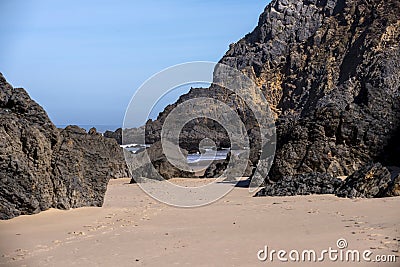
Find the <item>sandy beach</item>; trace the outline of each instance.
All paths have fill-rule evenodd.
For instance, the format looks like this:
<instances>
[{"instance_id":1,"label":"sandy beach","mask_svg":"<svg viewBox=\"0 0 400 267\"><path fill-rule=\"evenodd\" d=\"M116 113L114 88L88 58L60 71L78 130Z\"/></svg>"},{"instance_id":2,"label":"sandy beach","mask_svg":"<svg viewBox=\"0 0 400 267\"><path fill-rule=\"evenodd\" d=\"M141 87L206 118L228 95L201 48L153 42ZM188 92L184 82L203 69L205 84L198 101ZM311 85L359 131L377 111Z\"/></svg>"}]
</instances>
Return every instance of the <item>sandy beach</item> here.
<instances>
[{"instance_id":1,"label":"sandy beach","mask_svg":"<svg viewBox=\"0 0 400 267\"><path fill-rule=\"evenodd\" d=\"M256 254L266 246L270 249L299 250L312 249L319 251L331 247L337 249L336 241L342 237L347 241L348 249L371 250L373 255L399 255L400 225L399 207L400 198L372 199L341 199L331 195L284 197L269 197L255 198L250 195L246 188L236 188L229 194L215 203L201 208L175 208L156 201L147 195L136 184L129 184L129 179L117 179L109 183L104 206L100 208L82 208L65 211L52 209L35 215L23 216L0 222L0 266L177 266L181 265L196 266L276 266L287 264L276 260L260 261ZM322 262L299 262L297 266L353 266L357 263L332 262L326 259ZM399 266L399 258L396 263L359 262L358 266ZM186 179L175 179L174 183L183 183Z\"/></svg>"}]
</instances>

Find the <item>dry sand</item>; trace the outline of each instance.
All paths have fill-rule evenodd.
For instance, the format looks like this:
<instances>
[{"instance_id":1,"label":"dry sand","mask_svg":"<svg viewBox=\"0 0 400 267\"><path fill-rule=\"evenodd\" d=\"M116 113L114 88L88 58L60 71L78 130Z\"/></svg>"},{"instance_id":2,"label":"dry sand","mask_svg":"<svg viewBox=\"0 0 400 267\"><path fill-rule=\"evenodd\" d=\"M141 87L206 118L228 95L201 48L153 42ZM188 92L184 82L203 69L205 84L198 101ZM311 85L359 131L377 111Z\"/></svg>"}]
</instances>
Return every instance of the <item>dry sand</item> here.
<instances>
[{"instance_id":1,"label":"dry sand","mask_svg":"<svg viewBox=\"0 0 400 267\"><path fill-rule=\"evenodd\" d=\"M0 266L177 266L181 265L196 266L288 266L276 260L262 262L257 259L257 252L266 245L271 249L299 250L312 249L319 251L331 247L336 249L336 239L345 238L348 243L348 249L371 250L375 254L394 254L399 255L400 225L399 198L375 199L341 199L330 195L310 196L253 198L245 188L236 188L228 195L213 204L199 208L174 208L158 202L149 197L136 185L128 185L129 179L111 180L103 208L83 208L66 211L52 210L29 216L22 216L6 221L0 221ZM324 261L315 263L294 263L298 266L400 266L399 256L396 263L349 263ZM177 179L176 184L184 181Z\"/></svg>"}]
</instances>

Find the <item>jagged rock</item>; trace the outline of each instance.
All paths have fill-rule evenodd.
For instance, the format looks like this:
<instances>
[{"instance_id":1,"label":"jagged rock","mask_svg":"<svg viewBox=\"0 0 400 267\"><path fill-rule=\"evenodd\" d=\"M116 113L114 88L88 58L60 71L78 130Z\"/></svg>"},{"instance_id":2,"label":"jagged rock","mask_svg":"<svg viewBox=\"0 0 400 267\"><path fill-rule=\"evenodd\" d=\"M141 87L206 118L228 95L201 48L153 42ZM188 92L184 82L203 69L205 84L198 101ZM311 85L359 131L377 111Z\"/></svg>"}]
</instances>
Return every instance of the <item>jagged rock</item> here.
<instances>
[{"instance_id":1,"label":"jagged rock","mask_svg":"<svg viewBox=\"0 0 400 267\"><path fill-rule=\"evenodd\" d=\"M393 178L385 195L391 197L400 196L400 174L399 174Z\"/></svg>"},{"instance_id":2,"label":"jagged rock","mask_svg":"<svg viewBox=\"0 0 400 267\"><path fill-rule=\"evenodd\" d=\"M260 87L276 114L277 138L277 148L274 164L269 175L269 179L278 180L285 176L314 172L329 173L335 176L347 176L371 160L378 161L383 157L395 165L400 165L395 153L386 153L396 147L399 151L398 131L400 123L400 95L399 91L400 57L399 41L400 27L398 16L400 9L400 1L349 1L342 0L312 1L276 0L271 2L260 17L259 23L255 30L237 43L233 45L220 62L240 69L253 78Z\"/></svg>"},{"instance_id":3,"label":"jagged rock","mask_svg":"<svg viewBox=\"0 0 400 267\"><path fill-rule=\"evenodd\" d=\"M207 167L202 176L202 178L213 178L220 177L224 172L226 168L228 163L227 159L223 160L215 160Z\"/></svg>"},{"instance_id":4,"label":"jagged rock","mask_svg":"<svg viewBox=\"0 0 400 267\"><path fill-rule=\"evenodd\" d=\"M342 180L335 178L328 174L314 173L304 174L297 175L293 177L285 177L275 182L271 182L269 183L254 196L293 196L298 195L321 194L334 194L338 188L342 185Z\"/></svg>"},{"instance_id":5,"label":"jagged rock","mask_svg":"<svg viewBox=\"0 0 400 267\"><path fill-rule=\"evenodd\" d=\"M53 156L53 165L56 166L53 170L54 182L56 188L55 193L55 207L66 209L73 207L90 206L102 206L103 200L109 179L125 177L129 177L128 170L121 149L114 140L104 138L93 129L87 134L85 130L77 126L69 126L60 131L60 141L54 149Z\"/></svg>"},{"instance_id":6,"label":"jagged rock","mask_svg":"<svg viewBox=\"0 0 400 267\"><path fill-rule=\"evenodd\" d=\"M87 134L85 130L77 126L67 126L66 128L60 130L60 144L62 145L56 147L58 159L55 164L58 166L63 161L64 156L69 158L76 157L72 162L79 162L83 166L94 166L93 170L86 169L88 177L105 175L113 179L127 177L129 177L129 173L127 168L122 150L116 142L103 137L95 128L91 128ZM70 172L74 172L71 169Z\"/></svg>"},{"instance_id":7,"label":"jagged rock","mask_svg":"<svg viewBox=\"0 0 400 267\"><path fill-rule=\"evenodd\" d=\"M0 73L0 214L0 219L9 219L19 215L37 213L52 207L65 209L84 206L102 206L107 183L110 178L124 177L128 175L127 168L123 160L122 151L114 140L103 138L95 129L91 129L88 135L85 130L78 127L68 127L64 130L58 130L50 120L43 108L30 98L24 89L11 87Z\"/></svg>"},{"instance_id":8,"label":"jagged rock","mask_svg":"<svg viewBox=\"0 0 400 267\"><path fill-rule=\"evenodd\" d=\"M104 132L103 136L107 138L111 138L116 140L118 144L122 145L122 128L119 128L117 129L113 132L108 130Z\"/></svg>"},{"instance_id":9,"label":"jagged rock","mask_svg":"<svg viewBox=\"0 0 400 267\"><path fill-rule=\"evenodd\" d=\"M336 195L340 197L357 198L359 197L364 198L369 198L384 197L389 196L388 190L390 191L392 184L391 174L387 168L382 166L379 162L375 164L368 164L357 171L345 179L344 183L337 191ZM396 189L392 192L395 193Z\"/></svg>"},{"instance_id":10,"label":"jagged rock","mask_svg":"<svg viewBox=\"0 0 400 267\"><path fill-rule=\"evenodd\" d=\"M204 117L203 117L189 121L183 128L180 134L179 145L190 153L194 153L199 152L199 143L203 140L207 138L212 140L218 148L229 148L231 145L228 134L224 128L217 122L211 119L207 119L207 115L209 112L209 106L203 106L199 103L196 103L196 106L192 108L200 111L204 109ZM153 143L161 140L161 131L165 120L169 114L175 107L184 102L191 99L205 97L209 98L211 97L222 101L232 108L236 109L238 105L238 101L234 97L231 92L219 87L213 84L210 88L191 88L189 93L180 96L176 103L169 105L160 113L155 121L149 120L145 126L145 135L146 143ZM243 129L237 128L238 134L246 134L239 132ZM132 133L129 133L124 136L132 136Z\"/></svg>"},{"instance_id":11,"label":"jagged rock","mask_svg":"<svg viewBox=\"0 0 400 267\"><path fill-rule=\"evenodd\" d=\"M118 144L122 145L135 144L143 144L144 140L143 135L145 126L141 126L143 127L135 128L126 128L122 130L122 128L117 128L114 132L108 130L102 135L107 138L111 138L116 140ZM158 140L159 139L156 140L153 135L148 135L146 144L151 144Z\"/></svg>"},{"instance_id":12,"label":"jagged rock","mask_svg":"<svg viewBox=\"0 0 400 267\"><path fill-rule=\"evenodd\" d=\"M59 135L57 129L48 118L46 112L36 103L30 98L24 89L20 88L12 88L0 73L0 190L0 219L8 219L23 214L28 214L35 213L52 207L54 197L53 182L51 171L53 167L52 164L52 150L58 142Z\"/></svg>"},{"instance_id":13,"label":"jagged rock","mask_svg":"<svg viewBox=\"0 0 400 267\"><path fill-rule=\"evenodd\" d=\"M102 134L98 133L96 128L94 127L93 127L89 129L88 134L91 135L100 135Z\"/></svg>"},{"instance_id":14,"label":"jagged rock","mask_svg":"<svg viewBox=\"0 0 400 267\"><path fill-rule=\"evenodd\" d=\"M256 29L231 46L220 62L242 71L252 78L263 92L273 111L276 119L277 135L276 155L268 179L275 181L287 177L310 173L327 173L333 176L348 176L369 162L381 162L386 165L400 166L398 155L400 148L399 134L400 124L400 25L398 18L400 11L400 2L396 0L373 0L369 1L337 0L318 1L298 0L273 0L261 15ZM207 89L193 88L188 94L181 96L176 103L168 106L159 116L156 121L149 121L146 125L146 142L159 141L163 122L171 110L186 100L202 96L215 98L236 108L250 135L251 151L251 161L254 166L259 159L259 130L254 117L249 113L245 103L235 96L214 85ZM200 139L207 137L220 144L229 145L228 137L212 120L198 119L183 129L181 135L186 137L182 140L181 146L189 151L197 150ZM204 109L213 107L199 107Z\"/></svg>"},{"instance_id":15,"label":"jagged rock","mask_svg":"<svg viewBox=\"0 0 400 267\"><path fill-rule=\"evenodd\" d=\"M135 183L139 181L144 177L145 178L158 180L175 178L191 178L195 177L194 172L188 171L183 170L171 164L166 157L164 152L163 147L161 142L156 142L144 151L134 154L128 151L125 151L128 166L131 172L132 176L131 183ZM182 154L185 157L185 161L188 153L185 149L180 149ZM170 143L165 141L164 146L174 146ZM178 158L172 155L173 158Z\"/></svg>"},{"instance_id":16,"label":"jagged rock","mask_svg":"<svg viewBox=\"0 0 400 267\"><path fill-rule=\"evenodd\" d=\"M205 178L214 178L222 176L223 174L229 176L230 176L230 173L234 176L236 177L238 173L242 173L243 172L242 176L244 177L248 177L252 175L253 167L252 163L249 159L247 165L247 166L244 172L241 170L237 170L234 168L227 173L225 172L227 169L229 162L231 159L232 155L238 160L240 159L240 155L237 155L229 151L225 160L214 160L208 167L205 171L202 177ZM228 177L226 178L230 178L232 177Z\"/></svg>"}]
</instances>

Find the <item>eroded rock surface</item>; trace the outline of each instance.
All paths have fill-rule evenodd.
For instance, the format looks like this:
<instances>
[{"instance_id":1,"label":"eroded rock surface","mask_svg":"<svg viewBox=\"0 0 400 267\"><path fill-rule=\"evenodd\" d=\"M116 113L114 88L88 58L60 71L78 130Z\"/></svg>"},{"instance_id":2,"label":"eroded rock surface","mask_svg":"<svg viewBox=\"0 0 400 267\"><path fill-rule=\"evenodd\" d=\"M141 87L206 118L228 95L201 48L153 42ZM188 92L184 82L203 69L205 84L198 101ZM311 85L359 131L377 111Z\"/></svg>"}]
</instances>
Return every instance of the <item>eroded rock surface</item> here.
<instances>
[{"instance_id":1,"label":"eroded rock surface","mask_svg":"<svg viewBox=\"0 0 400 267\"><path fill-rule=\"evenodd\" d=\"M287 184L291 178L305 182L307 187L314 186L313 178L318 179L343 176L355 177L370 162L379 162L384 166L400 166L399 154L400 150L400 19L400 2L396 0L354 0L273 0L264 10L255 29L230 47L220 62L240 70L249 76L263 93L273 112L277 133L276 155L270 173L263 173L267 185L282 180ZM209 88L193 88L175 103L166 107L155 121L148 121L145 127L147 144L158 143L163 124L170 112L178 105L190 99L201 97L214 98L235 109L247 128L239 134L250 135L250 162L254 167L260 156L260 131L258 123L244 101L231 92L214 84ZM191 153L198 151L200 141L206 138L213 140L217 147L231 147L228 135L221 125L210 119L198 118L188 123L181 132L180 146ZM206 172L206 176L221 173L224 162L217 162ZM388 191L396 187L393 179L387 184L387 175L380 176ZM168 172L169 165L156 163L157 172ZM133 129L130 140L133 144L139 130ZM108 136L120 141L122 135L118 132ZM218 106L196 106L200 110L218 108ZM360 184L352 183L350 178L346 183L359 188ZM304 191L300 188L287 191L293 192ZM369 189L365 178L362 183ZM323 173L330 176L314 175ZM349 196L353 193L343 193Z\"/></svg>"},{"instance_id":2,"label":"eroded rock surface","mask_svg":"<svg viewBox=\"0 0 400 267\"><path fill-rule=\"evenodd\" d=\"M327 173L333 176L348 176L371 161L399 166L398 151L400 151L399 138L400 112L400 48L400 22L398 16L400 12L400 2L395 0L350 1L342 0L313 1L309 0L273 0L261 15L257 27L237 43L232 44L220 62L242 71L254 80L264 94L274 113L277 130L277 150L269 179L275 181L281 178L310 173ZM233 94L213 85L207 89L193 88L188 94L181 96L176 103L168 106L155 121L149 121L146 126L146 142L152 143L160 140L160 132L166 116L179 104L189 99L203 96L215 98L237 109L238 113L245 124L252 145L251 162L256 165L259 155L259 130L256 122L243 101ZM191 122L183 129L181 146L190 152L197 151L199 140L206 138L213 139L218 146L230 146L229 139L221 127L211 120L199 119Z\"/></svg>"},{"instance_id":3,"label":"eroded rock surface","mask_svg":"<svg viewBox=\"0 0 400 267\"><path fill-rule=\"evenodd\" d=\"M361 168L355 172L345 180L342 186L337 191L336 195L341 197L356 198L362 197L363 198L367 198L386 197L390 195L395 186L391 178L391 174L387 168L382 166L379 162L375 164L368 164ZM399 186L397 180L397 187Z\"/></svg>"},{"instance_id":4,"label":"eroded rock surface","mask_svg":"<svg viewBox=\"0 0 400 267\"><path fill-rule=\"evenodd\" d=\"M123 158L123 154L116 141L104 138L92 128L88 133L83 129L73 126L60 130L55 127L41 106L31 99L24 89L14 88L6 82L5 78L0 73L0 212L0 219L8 219L19 215L36 213L53 207L65 209L86 206L102 206L107 184L110 178L128 177L128 171Z\"/></svg>"},{"instance_id":5,"label":"eroded rock surface","mask_svg":"<svg viewBox=\"0 0 400 267\"><path fill-rule=\"evenodd\" d=\"M132 175L131 183L135 183L139 181L143 181L142 178L146 178L158 180L168 179L176 177L181 178L190 178L195 177L194 172L188 170L184 170L173 165L167 158L163 149L161 142L155 142L152 146L141 152L137 154L134 154L128 151L125 151L128 167L130 168ZM181 152L184 157L183 159L186 161L186 157L188 153L185 149L181 149ZM174 153L171 159L178 159L178 157L174 157ZM165 145L173 146L166 141ZM185 167L188 169L188 166Z\"/></svg>"},{"instance_id":6,"label":"eroded rock surface","mask_svg":"<svg viewBox=\"0 0 400 267\"><path fill-rule=\"evenodd\" d=\"M328 174L314 173L308 174L302 174L290 177L285 177L281 179L276 182L272 182L268 184L255 195L257 196L290 196L299 195L322 194L335 194L337 190L342 184L342 180L335 178Z\"/></svg>"},{"instance_id":7,"label":"eroded rock surface","mask_svg":"<svg viewBox=\"0 0 400 267\"><path fill-rule=\"evenodd\" d=\"M283 177L312 172L328 173L334 176L349 175L370 161L379 161L387 148L393 149L390 143L398 130L400 123L400 95L399 91L400 57L399 41L400 23L398 16L400 9L400 1L349 1L339 0L317 1L301 1L277 0L271 2L260 17L259 23L255 30L230 48L221 62L242 70L252 77L259 85L276 114L277 135L278 139L275 161L269 176L273 180L278 180ZM396 165L400 165L398 158Z\"/></svg>"},{"instance_id":8,"label":"eroded rock surface","mask_svg":"<svg viewBox=\"0 0 400 267\"><path fill-rule=\"evenodd\" d=\"M315 0L273 0L261 15L256 29L236 43L232 44L220 62L242 71L254 80L264 94L274 113L278 139L275 159L267 181L277 181L285 177L295 177L303 174L326 173L334 177L350 175L370 162L380 162L384 165L400 166L398 154L400 150L399 137L400 115L400 40L400 2L396 0L385 1L381 0L364 1L336 0L319 1ZM254 165L258 159L258 134L257 123L239 99L215 86L205 89L193 89L174 104L167 107L154 122L150 121L147 126L150 141L156 140L164 119L176 105L188 99L203 96L213 97L236 107L246 126L252 145L251 161ZM183 140L183 146L190 151L197 148L198 139L203 138L202 131L194 131L195 127L192 125L183 131L183 136L191 137ZM205 130L211 137L218 136L218 142L228 144L227 138ZM213 121L208 120L194 122L210 129Z\"/></svg>"}]
</instances>

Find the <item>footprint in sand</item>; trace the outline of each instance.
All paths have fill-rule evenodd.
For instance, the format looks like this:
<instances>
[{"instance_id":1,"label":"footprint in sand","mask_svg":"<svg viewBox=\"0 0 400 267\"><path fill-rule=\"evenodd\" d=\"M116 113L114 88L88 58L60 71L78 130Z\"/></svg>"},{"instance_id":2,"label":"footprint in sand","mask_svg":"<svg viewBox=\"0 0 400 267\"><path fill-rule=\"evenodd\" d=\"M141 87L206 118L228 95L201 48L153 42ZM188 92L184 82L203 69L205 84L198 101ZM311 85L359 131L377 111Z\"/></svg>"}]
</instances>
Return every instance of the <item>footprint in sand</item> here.
<instances>
[{"instance_id":1,"label":"footprint in sand","mask_svg":"<svg viewBox=\"0 0 400 267\"><path fill-rule=\"evenodd\" d=\"M86 233L82 231L75 231L71 232L68 232L68 234L78 236L82 236L86 235Z\"/></svg>"}]
</instances>

